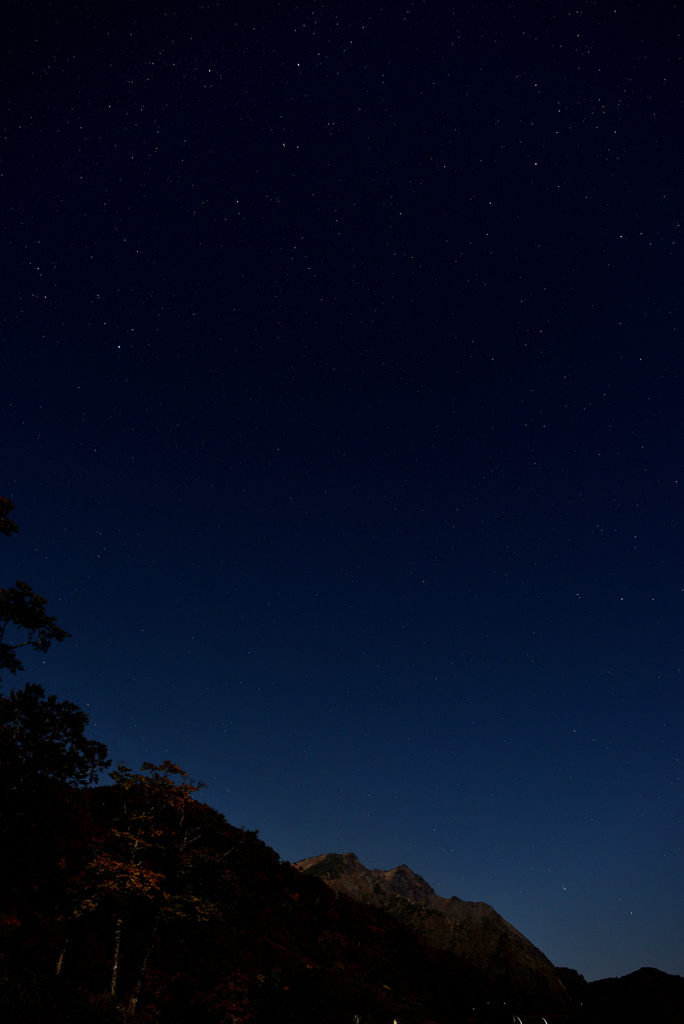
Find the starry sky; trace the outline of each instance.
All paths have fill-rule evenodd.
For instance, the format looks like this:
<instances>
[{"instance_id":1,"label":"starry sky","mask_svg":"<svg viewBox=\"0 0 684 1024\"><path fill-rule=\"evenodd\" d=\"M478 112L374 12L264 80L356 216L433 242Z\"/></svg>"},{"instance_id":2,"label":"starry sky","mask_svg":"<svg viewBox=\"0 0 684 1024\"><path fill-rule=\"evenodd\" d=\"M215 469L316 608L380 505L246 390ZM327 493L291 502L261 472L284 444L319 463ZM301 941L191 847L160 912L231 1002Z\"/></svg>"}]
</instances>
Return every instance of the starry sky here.
<instances>
[{"instance_id":1,"label":"starry sky","mask_svg":"<svg viewBox=\"0 0 684 1024\"><path fill-rule=\"evenodd\" d=\"M22 3L3 15L3 261L0 492L13 499L20 533L2 544L2 579L31 582L73 638L27 660L23 676L88 710L91 734L130 765L169 758L209 785L203 797L235 824L253 828L286 860L351 850L370 868L408 864L442 895L488 902L554 960L593 979L649 967L684 974L682 895L682 509L684 434L681 200L684 17L673 2L632 2L298 3Z\"/></svg>"}]
</instances>

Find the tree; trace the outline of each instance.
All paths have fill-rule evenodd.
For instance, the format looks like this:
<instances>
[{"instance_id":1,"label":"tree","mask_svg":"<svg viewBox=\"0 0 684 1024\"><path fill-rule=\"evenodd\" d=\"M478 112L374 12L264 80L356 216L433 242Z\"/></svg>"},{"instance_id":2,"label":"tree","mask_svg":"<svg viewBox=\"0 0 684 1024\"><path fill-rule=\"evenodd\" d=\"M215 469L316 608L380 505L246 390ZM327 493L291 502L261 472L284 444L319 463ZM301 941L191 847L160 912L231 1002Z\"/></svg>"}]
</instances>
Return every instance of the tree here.
<instances>
[{"instance_id":1,"label":"tree","mask_svg":"<svg viewBox=\"0 0 684 1024\"><path fill-rule=\"evenodd\" d=\"M46 698L44 688L30 682L22 689L12 690L9 696L0 695L0 763L8 789L21 790L34 785L40 779L48 779L77 786L89 785L98 781L100 772L111 765L105 744L85 738L84 732L89 720L86 713L69 701L58 702L55 694ZM15 652L19 647L30 646L41 652L48 650L53 639L60 642L71 635L56 625L56 618L45 612L47 600L34 592L33 588L22 581L17 581L16 586L0 590L0 670L5 669L14 674L24 668ZM10 499L0 497L0 532L6 536L18 532L18 526L7 516L15 507ZM9 626L25 631L26 638L15 644L5 640Z\"/></svg>"},{"instance_id":2,"label":"tree","mask_svg":"<svg viewBox=\"0 0 684 1024\"><path fill-rule=\"evenodd\" d=\"M11 500L4 497L0 496L0 532L9 537L13 533L18 532L18 525L9 519L7 513L13 510L15 506Z\"/></svg>"},{"instance_id":3,"label":"tree","mask_svg":"<svg viewBox=\"0 0 684 1024\"><path fill-rule=\"evenodd\" d=\"M48 650L53 639L60 642L71 635L56 624L56 617L47 615L45 609L47 599L35 593L32 587L17 579L16 586L6 589L0 588L0 670L6 670L14 674L24 667L15 652L17 648L30 646L39 651L44 652ZM27 638L18 643L9 643L5 641L6 629L11 625L26 632Z\"/></svg>"},{"instance_id":4,"label":"tree","mask_svg":"<svg viewBox=\"0 0 684 1024\"><path fill-rule=\"evenodd\" d=\"M128 998L128 1013L135 1012L148 962L160 925L180 920L205 921L221 914L220 909L204 890L203 880L209 864L224 870L223 853L217 857L203 847L208 831L206 821L197 820L193 794L203 787L203 783L193 783L182 769L167 759L160 765L144 762L141 770L150 774L135 774L123 763L110 776L115 782L114 791L120 802L120 811L105 834L105 844L72 887L75 918L107 907L114 923L112 966L109 993L114 999L118 995L120 956L122 940L134 945L144 936L138 964Z\"/></svg>"},{"instance_id":5,"label":"tree","mask_svg":"<svg viewBox=\"0 0 684 1024\"><path fill-rule=\"evenodd\" d=\"M13 674L23 669L23 665L15 653L18 648L29 646L38 651L44 652L48 650L53 640L61 642L71 634L56 625L56 617L47 615L46 610L47 599L38 594L25 582L17 580L16 586L5 589L0 588L0 672L5 669ZM13 533L18 532L17 524L8 518L8 513L14 509L14 503L9 499L0 496L0 532L8 537ZM11 625L24 632L26 637L18 642L10 643L8 629Z\"/></svg>"},{"instance_id":6,"label":"tree","mask_svg":"<svg viewBox=\"0 0 684 1024\"><path fill-rule=\"evenodd\" d=\"M29 683L22 689L12 690L8 696L0 696L0 766L7 786L11 789L22 790L33 787L41 779L49 779L75 786L87 786L97 782L101 771L111 766L111 760L107 760L107 748L103 743L89 739L83 734L90 718L78 706L68 701L58 702L55 694L46 698L44 689L40 685Z\"/></svg>"}]
</instances>

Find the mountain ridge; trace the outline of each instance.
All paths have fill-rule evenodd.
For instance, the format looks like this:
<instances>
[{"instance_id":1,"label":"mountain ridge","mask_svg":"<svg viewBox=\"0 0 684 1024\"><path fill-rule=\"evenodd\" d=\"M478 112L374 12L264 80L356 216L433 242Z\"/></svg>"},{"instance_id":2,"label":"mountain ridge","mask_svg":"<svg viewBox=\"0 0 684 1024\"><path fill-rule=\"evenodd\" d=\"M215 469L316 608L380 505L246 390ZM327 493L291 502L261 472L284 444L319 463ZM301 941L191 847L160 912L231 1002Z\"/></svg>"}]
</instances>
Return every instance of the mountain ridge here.
<instances>
[{"instance_id":1,"label":"mountain ridge","mask_svg":"<svg viewBox=\"0 0 684 1024\"><path fill-rule=\"evenodd\" d=\"M503 998L532 1000L535 1005L544 1005L556 1012L570 1012L575 1004L563 977L564 969L557 969L546 955L487 903L465 901L456 896L440 897L423 877L404 864L388 870L366 868L354 853L342 854L323 854L301 860L293 864L301 873L318 876L336 892L343 893L360 902L381 908L417 932L420 938L436 948L451 952L470 965L485 972Z\"/></svg>"}]
</instances>

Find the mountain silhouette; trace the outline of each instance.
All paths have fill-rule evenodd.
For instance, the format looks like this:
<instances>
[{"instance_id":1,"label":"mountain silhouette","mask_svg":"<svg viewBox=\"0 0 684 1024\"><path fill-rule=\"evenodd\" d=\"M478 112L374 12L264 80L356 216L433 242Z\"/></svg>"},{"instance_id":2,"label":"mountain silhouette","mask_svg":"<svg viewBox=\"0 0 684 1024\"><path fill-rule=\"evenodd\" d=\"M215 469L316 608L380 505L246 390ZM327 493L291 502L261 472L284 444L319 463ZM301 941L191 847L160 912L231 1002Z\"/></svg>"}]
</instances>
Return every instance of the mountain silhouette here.
<instances>
[{"instance_id":1,"label":"mountain silhouette","mask_svg":"<svg viewBox=\"0 0 684 1024\"><path fill-rule=\"evenodd\" d=\"M487 903L464 901L455 896L448 898L440 897L427 882L404 864L388 870L367 869L353 853L320 855L297 862L294 866L305 874L320 877L335 891L350 896L360 903L381 908L416 932L421 939L436 948L450 952L486 974L496 998L502 1002L512 1002L519 1007L557 1013L570 1013L574 1007L565 972L556 968L545 954Z\"/></svg>"}]
</instances>

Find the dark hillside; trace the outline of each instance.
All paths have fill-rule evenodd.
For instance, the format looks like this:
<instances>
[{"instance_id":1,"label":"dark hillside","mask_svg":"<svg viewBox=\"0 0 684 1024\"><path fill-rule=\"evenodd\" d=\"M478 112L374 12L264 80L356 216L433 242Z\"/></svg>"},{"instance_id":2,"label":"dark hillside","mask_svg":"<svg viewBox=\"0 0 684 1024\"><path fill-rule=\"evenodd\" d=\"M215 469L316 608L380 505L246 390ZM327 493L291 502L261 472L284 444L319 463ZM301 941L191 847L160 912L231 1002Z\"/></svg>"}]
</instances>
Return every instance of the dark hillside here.
<instances>
[{"instance_id":1,"label":"dark hillside","mask_svg":"<svg viewBox=\"0 0 684 1024\"><path fill-rule=\"evenodd\" d=\"M671 1024L684 1024L684 978L677 975L671 975L653 968L643 968L624 977L603 979L592 982L587 987L586 1000L588 1007L586 1014L581 1020L587 1024L596 1024L608 1020L618 1020L623 1024L642 1024L649 1021Z\"/></svg>"},{"instance_id":2,"label":"dark hillside","mask_svg":"<svg viewBox=\"0 0 684 1024\"><path fill-rule=\"evenodd\" d=\"M3 873L0 960L0 989L5 1019L19 1024L120 1019L134 1007L136 1019L172 1024L245 1021L348 1021L358 1014L366 1022L393 1020L424 1022L463 1019L477 1007L486 1015L488 994L485 976L455 957L431 948L379 908L363 906L285 863L253 833L233 827L213 809L196 801L161 770L155 782L146 777L120 777L116 786L83 791L49 783L11 805L4 821L4 844L10 870Z\"/></svg>"},{"instance_id":3,"label":"dark hillside","mask_svg":"<svg viewBox=\"0 0 684 1024\"><path fill-rule=\"evenodd\" d=\"M441 913L426 882L405 868L368 873L369 890L380 902L396 885L398 904L387 909L334 890L330 881L352 878L360 866L347 855L319 859L306 874L283 861L252 832L231 826L220 813L194 799L195 787L169 762L138 775L119 767L113 786L84 790L44 778L25 792L9 789L1 811L4 870L0 879L0 1011L9 1024L73 1024L138 1020L143 1024L243 1024L265 1022L341 1024L357 1017L365 1024L384 1024L395 1019L410 1024L508 1021L514 1009L522 1015L540 1012L533 989L520 989L521 976L510 975L507 989L496 957L485 967L464 957L429 945L393 914L410 903L421 922ZM583 1024L612 1020L684 1024L684 979L650 969L588 985L575 972L562 968L556 973L576 1005L575 1017L557 1007L556 1016ZM479 919L502 928L483 903L459 910L469 927ZM474 934L472 949L481 957L486 947ZM516 945L511 938L507 956L514 957ZM447 900L452 915L459 905Z\"/></svg>"}]
</instances>

